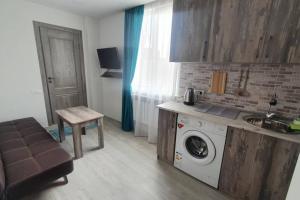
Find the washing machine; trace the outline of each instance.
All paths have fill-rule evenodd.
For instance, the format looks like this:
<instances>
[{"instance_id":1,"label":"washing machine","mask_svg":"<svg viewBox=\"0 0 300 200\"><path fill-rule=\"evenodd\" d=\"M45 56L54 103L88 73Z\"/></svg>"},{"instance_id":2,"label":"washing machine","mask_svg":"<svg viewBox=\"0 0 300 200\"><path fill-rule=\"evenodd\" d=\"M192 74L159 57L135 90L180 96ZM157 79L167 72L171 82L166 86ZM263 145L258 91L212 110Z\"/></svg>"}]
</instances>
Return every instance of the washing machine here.
<instances>
[{"instance_id":1,"label":"washing machine","mask_svg":"<svg viewBox=\"0 0 300 200\"><path fill-rule=\"evenodd\" d=\"M176 142L175 151L174 166L179 169L203 182L216 188L218 188L218 184L224 148L226 137L227 130L227 126L217 124L206 121L206 120L194 118L189 116L179 114L178 116Z\"/></svg>"}]
</instances>

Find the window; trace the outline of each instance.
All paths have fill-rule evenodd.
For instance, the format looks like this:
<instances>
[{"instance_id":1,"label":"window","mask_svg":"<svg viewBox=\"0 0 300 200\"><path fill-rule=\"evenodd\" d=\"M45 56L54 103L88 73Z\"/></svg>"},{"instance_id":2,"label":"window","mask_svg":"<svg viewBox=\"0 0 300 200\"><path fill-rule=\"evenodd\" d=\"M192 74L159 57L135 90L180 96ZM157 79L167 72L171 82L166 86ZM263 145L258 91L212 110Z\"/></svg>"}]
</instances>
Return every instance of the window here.
<instances>
[{"instance_id":1,"label":"window","mask_svg":"<svg viewBox=\"0 0 300 200\"><path fill-rule=\"evenodd\" d=\"M172 16L172 1L165 1L161 2L155 2L145 6L143 21L141 32L138 56L135 74L132 84L133 95L138 95L150 97L167 97L174 96L175 94L178 75L178 68L177 64L169 62Z\"/></svg>"}]
</instances>

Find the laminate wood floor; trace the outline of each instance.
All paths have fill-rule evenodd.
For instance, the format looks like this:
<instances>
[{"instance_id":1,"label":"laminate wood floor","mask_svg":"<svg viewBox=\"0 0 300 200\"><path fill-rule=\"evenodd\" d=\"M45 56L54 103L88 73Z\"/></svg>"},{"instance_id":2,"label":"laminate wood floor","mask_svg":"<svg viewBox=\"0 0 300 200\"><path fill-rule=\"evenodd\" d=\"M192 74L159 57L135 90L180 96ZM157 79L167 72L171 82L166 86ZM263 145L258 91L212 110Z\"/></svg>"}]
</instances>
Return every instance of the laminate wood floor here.
<instances>
[{"instance_id":1,"label":"laminate wood floor","mask_svg":"<svg viewBox=\"0 0 300 200\"><path fill-rule=\"evenodd\" d=\"M230 200L223 195L212 188L204 184L176 169L156 159L156 146L152 144L147 143L146 139L141 137L135 137L130 133L123 132L120 128L119 123L105 118L104 123L104 149L99 150L95 150L97 144L97 134L96 129L91 129L87 131L87 135L82 136L84 157L74 161L74 170L68 177L70 183L63 185L59 184L64 180L59 180L39 192L25 198L24 200L99 200L107 200ZM69 152L73 155L72 137L68 135L62 145Z\"/></svg>"}]
</instances>

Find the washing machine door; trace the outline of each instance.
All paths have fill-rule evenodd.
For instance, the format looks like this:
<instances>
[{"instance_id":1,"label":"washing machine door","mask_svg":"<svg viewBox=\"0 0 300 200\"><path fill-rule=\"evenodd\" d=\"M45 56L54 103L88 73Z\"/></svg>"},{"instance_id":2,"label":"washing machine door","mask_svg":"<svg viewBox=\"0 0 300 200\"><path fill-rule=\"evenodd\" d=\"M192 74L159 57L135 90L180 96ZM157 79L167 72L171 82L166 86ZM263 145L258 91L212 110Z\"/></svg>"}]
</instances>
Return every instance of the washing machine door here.
<instances>
[{"instance_id":1,"label":"washing machine door","mask_svg":"<svg viewBox=\"0 0 300 200\"><path fill-rule=\"evenodd\" d=\"M210 138L205 134L199 131L193 130L189 131L188 131L183 134L183 148L185 152L185 156L189 159L190 159L202 165L206 165L210 163L214 160L216 154L216 150L214 145Z\"/></svg>"}]
</instances>

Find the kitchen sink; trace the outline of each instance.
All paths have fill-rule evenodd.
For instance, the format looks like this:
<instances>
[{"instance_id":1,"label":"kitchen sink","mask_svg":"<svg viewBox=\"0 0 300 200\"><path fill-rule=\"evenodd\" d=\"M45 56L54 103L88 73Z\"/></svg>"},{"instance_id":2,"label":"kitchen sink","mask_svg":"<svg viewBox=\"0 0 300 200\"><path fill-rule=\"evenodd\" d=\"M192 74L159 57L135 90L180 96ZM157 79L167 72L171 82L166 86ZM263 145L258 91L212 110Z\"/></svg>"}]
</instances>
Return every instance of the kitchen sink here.
<instances>
[{"instance_id":1,"label":"kitchen sink","mask_svg":"<svg viewBox=\"0 0 300 200\"><path fill-rule=\"evenodd\" d=\"M293 121L290 119L278 116L273 116L275 117L268 118L264 115L260 114L254 114L252 115L248 115L243 117L243 120L255 126L271 130L273 130L273 131L285 134L300 134L300 132L296 132L291 130L289 127L289 124Z\"/></svg>"},{"instance_id":2,"label":"kitchen sink","mask_svg":"<svg viewBox=\"0 0 300 200\"><path fill-rule=\"evenodd\" d=\"M264 119L265 119L265 116L261 115L246 115L248 116L244 116L243 119L245 121L253 125L260 127L262 127Z\"/></svg>"}]
</instances>

